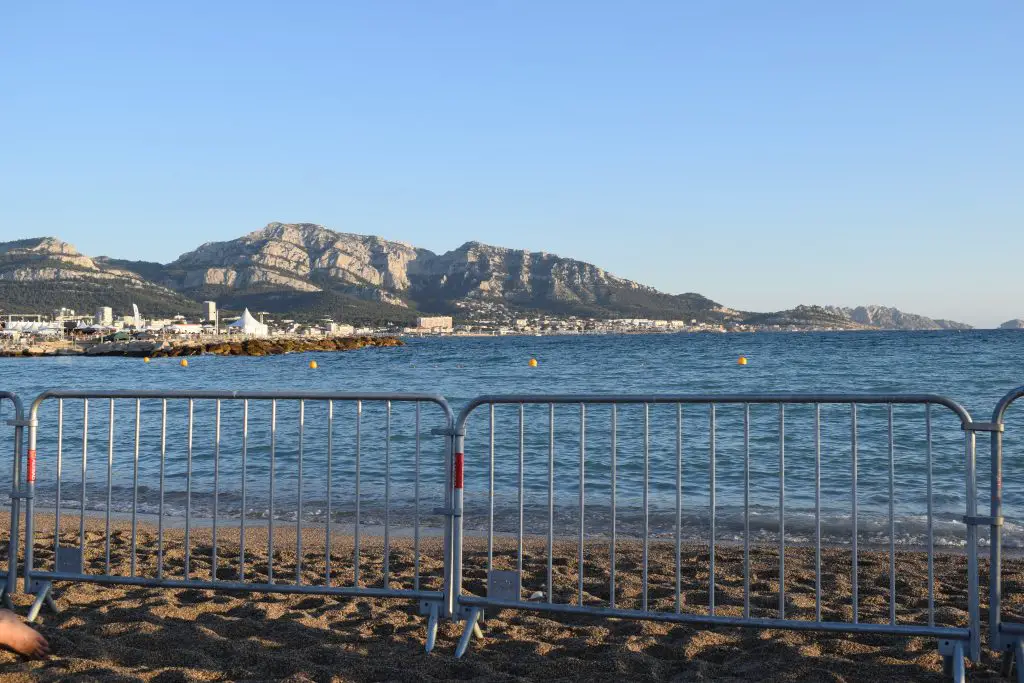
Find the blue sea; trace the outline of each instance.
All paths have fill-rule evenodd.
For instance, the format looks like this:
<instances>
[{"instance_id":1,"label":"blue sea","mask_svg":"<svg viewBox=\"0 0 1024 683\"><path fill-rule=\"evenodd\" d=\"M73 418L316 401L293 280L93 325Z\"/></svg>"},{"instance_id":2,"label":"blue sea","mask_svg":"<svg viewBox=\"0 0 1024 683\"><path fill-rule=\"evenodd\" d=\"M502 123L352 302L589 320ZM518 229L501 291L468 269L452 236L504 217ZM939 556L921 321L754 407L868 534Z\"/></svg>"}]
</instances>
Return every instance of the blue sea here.
<instances>
[{"instance_id":1,"label":"blue sea","mask_svg":"<svg viewBox=\"0 0 1024 683\"><path fill-rule=\"evenodd\" d=\"M426 392L444 395L456 413L479 394L873 392L942 394L961 404L978 421L988 421L999 397L1024 382L1024 333L975 330L971 332L743 334L408 339L405 347L327 354L299 354L262 358L197 356L183 369L177 359L65 358L0 360L0 388L16 392L27 402L46 389L184 389ZM108 400L89 400L88 438L83 438L83 401L66 399L58 442L57 401L45 401L40 412L37 505L56 506L59 453L61 510L162 515L175 524L188 514L199 520L219 519L286 522L354 524L357 449L360 524L373 531L386 523L398 534L419 525L426 534L440 525L434 509L443 505L443 442L443 412L432 403L391 403L365 401L359 414L353 402L306 402L301 429L297 402L279 401L273 430L270 403L250 401L243 478L242 402L222 401L217 446L215 402L194 401L190 458L188 401L167 401L166 433L161 447L162 402L141 401L136 469L135 400L116 401L112 440ZM851 406L822 406L817 441L813 406L787 405L782 458L777 405L722 405L715 407L714 535L721 542L742 540L748 508L751 536L767 542L777 538L781 516L789 542L813 541L815 512L819 510L826 542L849 543L853 529ZM888 407L857 406L857 527L861 544L888 544L892 525L897 543L915 547L927 543L930 463L934 543L951 548L962 544L966 489L964 439L958 419L942 405L931 408L931 463L923 406L894 406L891 477ZM684 539L707 541L712 526L710 406L625 405L617 408L614 523L620 535L648 534L653 538L674 536L678 515ZM611 407L586 405L583 449L580 405L555 405L552 440L551 408L544 403L523 406L523 527L526 534L546 534L551 521L558 536L579 533L581 449L583 464L584 533L594 538L608 535L612 524ZM491 479L491 420L487 406L470 414L466 444L466 526L470 533L516 534L519 529L520 411L515 405L494 408L493 485ZM1004 485L1009 545L1024 546L1024 401L1007 416ZM978 436L979 513L987 512L989 486L989 435ZM821 499L815 499L816 443L820 446ZM10 466L1 465L0 487L10 487ZM8 428L0 442L7 463L11 436ZM744 441L744 412L749 409L749 442ZM749 498L745 505L745 472L749 472Z\"/></svg>"}]
</instances>

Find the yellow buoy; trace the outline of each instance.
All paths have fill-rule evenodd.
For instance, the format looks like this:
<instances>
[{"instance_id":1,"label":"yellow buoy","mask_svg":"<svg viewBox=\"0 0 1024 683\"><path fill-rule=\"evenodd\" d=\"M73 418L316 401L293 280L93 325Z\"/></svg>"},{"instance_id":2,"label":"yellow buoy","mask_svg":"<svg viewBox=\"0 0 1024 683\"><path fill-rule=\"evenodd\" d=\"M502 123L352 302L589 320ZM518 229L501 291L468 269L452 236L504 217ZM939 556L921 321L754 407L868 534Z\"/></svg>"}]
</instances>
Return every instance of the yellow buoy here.
<instances>
[{"instance_id":1,"label":"yellow buoy","mask_svg":"<svg viewBox=\"0 0 1024 683\"><path fill-rule=\"evenodd\" d=\"M740 356L737 362L738 365L743 366L747 365L748 362L746 357L744 356Z\"/></svg>"},{"instance_id":2,"label":"yellow buoy","mask_svg":"<svg viewBox=\"0 0 1024 683\"><path fill-rule=\"evenodd\" d=\"M151 361L150 357L144 357L144 363L150 363Z\"/></svg>"},{"instance_id":3,"label":"yellow buoy","mask_svg":"<svg viewBox=\"0 0 1024 683\"><path fill-rule=\"evenodd\" d=\"M189 364L187 359L183 358L180 362L180 366L183 367L188 367Z\"/></svg>"},{"instance_id":4,"label":"yellow buoy","mask_svg":"<svg viewBox=\"0 0 1024 683\"><path fill-rule=\"evenodd\" d=\"M313 360L309 362L309 368L312 369L317 369L318 365L316 361L314 360Z\"/></svg>"},{"instance_id":5,"label":"yellow buoy","mask_svg":"<svg viewBox=\"0 0 1024 683\"><path fill-rule=\"evenodd\" d=\"M538 362L535 358L531 358L529 361L529 367L536 367L538 366Z\"/></svg>"}]
</instances>

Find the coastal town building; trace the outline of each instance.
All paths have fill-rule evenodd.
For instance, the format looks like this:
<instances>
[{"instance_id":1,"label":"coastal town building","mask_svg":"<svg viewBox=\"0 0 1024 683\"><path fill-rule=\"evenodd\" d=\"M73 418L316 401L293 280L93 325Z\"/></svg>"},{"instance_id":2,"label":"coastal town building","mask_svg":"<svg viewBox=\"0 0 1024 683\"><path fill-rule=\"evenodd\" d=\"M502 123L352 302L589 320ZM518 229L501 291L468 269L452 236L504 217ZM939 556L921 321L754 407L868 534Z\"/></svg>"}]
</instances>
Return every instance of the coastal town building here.
<instances>
[{"instance_id":1,"label":"coastal town building","mask_svg":"<svg viewBox=\"0 0 1024 683\"><path fill-rule=\"evenodd\" d=\"M450 316L433 316L431 317L421 317L417 318L417 326L418 330L423 332L444 333L450 333L453 329L453 318Z\"/></svg>"}]
</instances>

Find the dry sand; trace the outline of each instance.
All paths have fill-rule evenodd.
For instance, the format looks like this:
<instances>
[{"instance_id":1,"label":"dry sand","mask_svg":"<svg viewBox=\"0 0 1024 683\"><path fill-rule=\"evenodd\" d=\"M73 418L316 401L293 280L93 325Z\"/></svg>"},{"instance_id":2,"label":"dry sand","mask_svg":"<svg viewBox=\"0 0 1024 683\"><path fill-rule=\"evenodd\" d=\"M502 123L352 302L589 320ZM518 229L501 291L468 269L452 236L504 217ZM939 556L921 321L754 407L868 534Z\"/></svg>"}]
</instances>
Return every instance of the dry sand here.
<instances>
[{"instance_id":1,"label":"dry sand","mask_svg":"<svg viewBox=\"0 0 1024 683\"><path fill-rule=\"evenodd\" d=\"M63 584L58 591L60 614L44 612L39 625L56 653L46 662L23 662L13 655L0 652L0 678L4 681L239 681L530 680L823 681L942 680L942 662L933 639L718 628L702 629L676 624L577 617L554 617L522 611L489 615L484 633L460 662L452 656L461 627L444 622L433 654L423 654L425 620L413 602L311 595L240 594L195 590ZM936 556L936 624L966 625L966 559L954 553ZM924 553L900 552L897 556L898 619L903 623L927 621L927 562ZM860 621L887 622L889 591L887 552L860 553ZM850 619L850 551L827 548L823 555L823 618ZM814 549L795 549L786 553L787 616L814 618ZM752 551L751 604L755 616L777 616L778 550L760 546ZM716 600L719 614L741 615L743 600L742 548L725 547L716 554ZM682 567L684 612L707 613L708 548L684 547ZM675 567L671 543L651 543L649 603L652 609L674 610ZM620 607L639 606L641 544L620 541L617 554L617 600ZM584 601L592 605L608 599L608 544L596 541L586 544ZM557 542L554 568L556 601L574 601L577 589L576 543ZM303 583L323 584L325 540L322 528L303 532ZM276 530L274 573L278 581L295 581L296 535L291 527ZM545 588L546 558L544 539L528 539L523 583L525 595ZM486 541L468 540L464 588L475 594L485 593ZM390 585L411 587L414 566L411 539L391 543ZM218 578L232 581L238 574L238 529L219 530ZM1011 560L1004 578L1010 614L1024 620L1024 561ZM381 538L362 538L361 584L379 586L382 580ZM211 530L192 529L190 565L193 577L210 578ZM103 572L107 560L103 521L88 519L86 571ZM246 535L247 579L266 576L266 532L250 528ZM154 576L158 557L153 526L139 525L136 573ZM130 525L115 521L110 552L112 572L130 572ZM441 545L437 538L423 540L422 588L435 589L440 585ZM352 538L333 536L332 577L343 584L352 582ZM183 530L169 531L164 551L165 576L183 576ZM1000 680L997 660L986 650L981 663L967 668L972 681ZM495 569L515 567L514 539L501 539L495 549ZM62 517L62 542L77 546L78 518ZM44 519L40 540L52 539L52 522ZM50 563L53 551L39 549L40 563ZM16 599L22 614L29 599Z\"/></svg>"}]
</instances>

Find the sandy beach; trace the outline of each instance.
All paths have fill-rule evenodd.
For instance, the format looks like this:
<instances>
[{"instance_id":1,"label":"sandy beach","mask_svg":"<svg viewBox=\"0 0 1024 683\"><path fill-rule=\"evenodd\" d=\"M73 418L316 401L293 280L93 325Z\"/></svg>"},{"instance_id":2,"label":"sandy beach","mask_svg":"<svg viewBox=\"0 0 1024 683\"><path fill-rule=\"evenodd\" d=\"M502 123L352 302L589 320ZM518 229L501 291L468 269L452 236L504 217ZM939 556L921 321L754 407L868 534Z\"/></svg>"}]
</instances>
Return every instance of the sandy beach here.
<instances>
[{"instance_id":1,"label":"sandy beach","mask_svg":"<svg viewBox=\"0 0 1024 683\"><path fill-rule=\"evenodd\" d=\"M414 602L313 595L247 594L65 583L58 590L59 615L44 611L38 626L52 644L55 655L46 662L23 662L13 655L0 652L0 678L5 681L264 681L504 680L849 681L874 680L942 681L942 662L933 639L691 627L677 624L573 617L559 618L523 611L488 614L484 641L475 641L462 661L452 657L461 627L443 622L434 653L424 654L425 621ZM966 625L966 559L959 554L936 555L935 620L938 625ZM927 555L918 552L897 553L897 613L900 623L927 623ZM888 553L875 551L860 553L860 621L887 622L889 615ZM786 552L786 616L813 620L815 605L814 551L802 548ZM826 549L822 557L823 619L850 619L850 550ZM778 549L760 546L752 550L751 609L754 616L778 616ZM716 601L718 614L743 614L743 548L725 546L716 555ZM681 610L706 614L708 598L708 548L690 545L683 549ZM649 557L649 608L675 610L675 567L672 543L651 543ZM616 553L618 607L640 607L641 543L621 540ZM608 599L609 552L607 542L587 542L584 564L584 603L597 605ZM575 601L577 585L576 541L557 541L553 573L555 602ZM326 539L323 529L303 530L302 583L324 584ZM274 529L274 572L277 582L296 581L296 531L291 526ZM546 589L546 548L544 539L527 538L523 581L524 597ZM391 587L413 587L414 564L411 538L392 539L388 577ZM485 593L487 548L483 538L468 541L464 588L475 595ZM360 585L380 586L383 578L381 537L361 537ZM211 529L192 529L188 567L193 578L211 578ZM267 574L267 532L255 527L246 531L246 576L249 581ZM218 579L238 580L238 528L218 530ZM351 536L332 534L332 583L351 586L353 577ZM131 526L116 520L110 546L111 571L127 575L131 569ZM154 526L139 524L136 574L154 577L159 560ZM103 520L87 519L87 572L103 572L107 562ZM1012 560L1004 577L1009 612L1024 620L1024 561ZM439 539L422 540L421 589L438 589L442 565ZM183 577L185 558L182 528L167 532L163 556L165 577ZM998 661L984 650L982 663L967 667L971 681L999 681ZM495 569L515 568L515 539L499 539L494 551ZM50 549L38 551L44 567L52 558L52 520L43 519L41 538ZM63 516L62 543L77 545L78 519ZM30 602L25 595L16 600L22 615Z\"/></svg>"}]
</instances>

